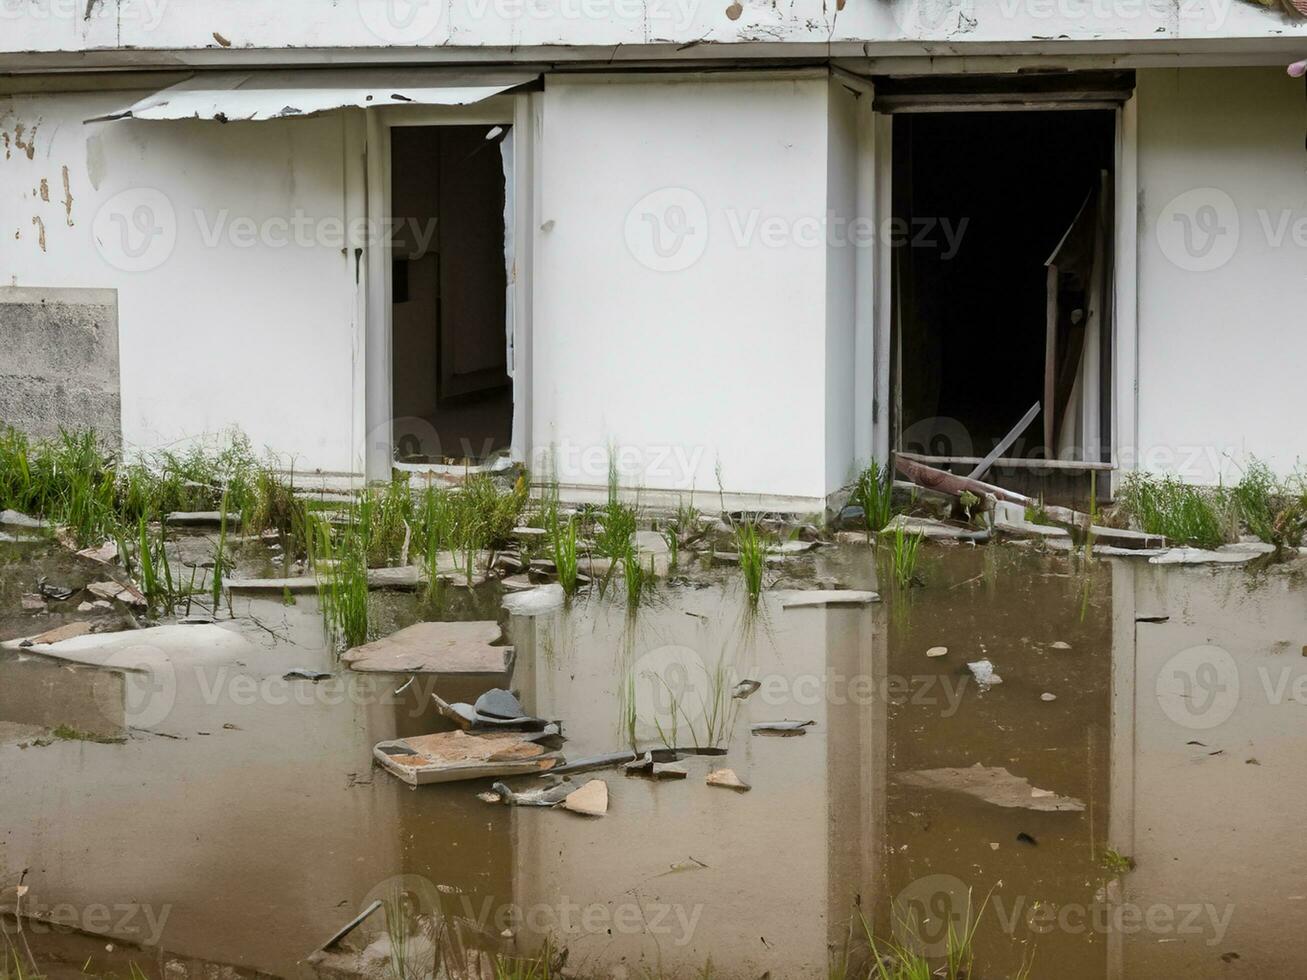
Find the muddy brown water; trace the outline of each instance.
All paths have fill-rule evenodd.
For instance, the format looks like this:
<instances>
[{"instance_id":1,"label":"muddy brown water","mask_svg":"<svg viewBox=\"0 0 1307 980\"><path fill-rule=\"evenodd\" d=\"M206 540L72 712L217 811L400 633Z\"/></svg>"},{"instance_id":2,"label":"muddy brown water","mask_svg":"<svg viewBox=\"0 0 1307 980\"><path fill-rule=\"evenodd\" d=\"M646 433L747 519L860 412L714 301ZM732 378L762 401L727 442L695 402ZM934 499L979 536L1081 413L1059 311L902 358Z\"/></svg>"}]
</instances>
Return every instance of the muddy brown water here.
<instances>
[{"instance_id":1,"label":"muddy brown water","mask_svg":"<svg viewBox=\"0 0 1307 980\"><path fill-rule=\"evenodd\" d=\"M537 617L501 617L494 588L433 598L374 593L374 620L384 632L420 618L503 618L517 654L510 682L532 712L563 721L571 760L623 747L632 712L641 744L717 745L725 757L687 755L688 779L656 782L602 770L611 798L606 818L485 804L476 797L489 780L410 789L371 764L377 740L441 728L417 686L395 696L404 677L365 682L338 668L315 602L235 599L230 646L136 675L6 653L0 664L0 889L5 909L23 872L25 908L102 938L57 937L29 918L27 937L65 972L127 971L127 959L154 975L160 962L217 963L284 977L371 900L403 890L506 949L533 949L547 935L584 975L691 975L711 960L715 977L824 977L864 920L884 938L906 917L931 951L973 909L977 976L1083 977L1301 976L1307 957L1297 939L1307 913L1307 850L1296 846L1307 799L1307 668L1303 581L1281 569L1156 568L1139 559L1077 560L1013 545L925 546L924 586L869 607L784 609L773 591L752 616L730 574L663 586L633 619L612 595ZM0 639L30 634L65 617L9 613L40 574L81 586L97 575L46 545L0 545ZM1084 808L1050 813L902 783L905 773L995 766ZM871 551L844 545L794 560L788 578L877 587ZM802 737L751 736L750 723L781 719L814 721ZM117 729L127 740L112 744L40 736L60 724L88 732ZM753 787L745 794L705 785L706 771L726 764ZM1004 683L981 690L965 664L989 658ZM330 682L282 681L289 667L330 670ZM740 677L763 683L746 701L727 696ZM1135 870L1108 870L1114 853L1134 860ZM475 697L451 685L445 697Z\"/></svg>"}]
</instances>

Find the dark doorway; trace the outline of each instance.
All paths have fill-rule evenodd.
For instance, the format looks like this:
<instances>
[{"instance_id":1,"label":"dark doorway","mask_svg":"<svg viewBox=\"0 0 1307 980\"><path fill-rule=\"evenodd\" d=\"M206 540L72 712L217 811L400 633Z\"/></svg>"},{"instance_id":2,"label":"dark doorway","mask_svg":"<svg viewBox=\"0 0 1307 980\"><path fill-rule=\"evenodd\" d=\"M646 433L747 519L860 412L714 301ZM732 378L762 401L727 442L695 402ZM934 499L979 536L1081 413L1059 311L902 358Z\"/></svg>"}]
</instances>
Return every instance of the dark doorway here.
<instances>
[{"instance_id":1,"label":"dark doorway","mask_svg":"<svg viewBox=\"0 0 1307 980\"><path fill-rule=\"evenodd\" d=\"M513 403L508 364L505 235L505 168L501 145L508 128L497 126L396 127L391 130L392 270L392 364L395 455L405 462L480 463L510 447Z\"/></svg>"},{"instance_id":2,"label":"dark doorway","mask_svg":"<svg viewBox=\"0 0 1307 980\"><path fill-rule=\"evenodd\" d=\"M1105 459L1110 423L1110 358L1111 180L1115 150L1115 113L1109 109L1050 110L898 113L893 117L894 313L896 347L893 359L896 446L902 451L930 456L984 457L1038 401L1042 410L1003 457Z\"/></svg>"}]
</instances>

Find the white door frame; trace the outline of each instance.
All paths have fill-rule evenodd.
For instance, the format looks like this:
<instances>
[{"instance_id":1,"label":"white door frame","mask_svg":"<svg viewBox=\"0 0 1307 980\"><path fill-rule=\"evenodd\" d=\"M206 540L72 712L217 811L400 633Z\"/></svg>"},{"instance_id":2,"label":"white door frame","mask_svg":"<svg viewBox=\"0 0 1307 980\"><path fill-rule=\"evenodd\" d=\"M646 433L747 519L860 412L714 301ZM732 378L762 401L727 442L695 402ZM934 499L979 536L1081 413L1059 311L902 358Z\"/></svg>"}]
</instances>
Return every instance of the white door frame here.
<instances>
[{"instance_id":1,"label":"white door frame","mask_svg":"<svg viewBox=\"0 0 1307 980\"><path fill-rule=\"evenodd\" d=\"M1111 488L1114 495L1123 477L1136 468L1138 456L1138 376L1137 251L1138 149L1137 93L1116 107L1116 155L1113 181L1115 218L1113 253L1111 419ZM875 296L876 348L876 403L873 426L877 459L888 466L892 438L889 428L891 409L891 354L893 350L892 249L879 248ZM887 229L892 216L892 112L875 114L876 204L877 229ZM1091 108L1083 104L1069 103L1062 105L1052 103L1038 107L1051 110ZM960 106L942 106L937 110L913 111L968 111ZM987 106L983 111L1004 111L1002 106ZM1022 107L1014 106L1008 111L1022 111Z\"/></svg>"},{"instance_id":2,"label":"white door frame","mask_svg":"<svg viewBox=\"0 0 1307 980\"><path fill-rule=\"evenodd\" d=\"M391 214L391 130L398 126L497 125L513 126L512 155L508 185L510 284L505 315L512 326L513 348L509 371L513 384L512 458L517 461L528 459L530 424L530 253L532 240L535 103L530 92L497 96L470 106L408 106L371 110L366 113L366 213L372 233L366 250L363 331L363 440L356 450L368 481L390 479L394 461L393 410L391 250L385 222Z\"/></svg>"}]
</instances>

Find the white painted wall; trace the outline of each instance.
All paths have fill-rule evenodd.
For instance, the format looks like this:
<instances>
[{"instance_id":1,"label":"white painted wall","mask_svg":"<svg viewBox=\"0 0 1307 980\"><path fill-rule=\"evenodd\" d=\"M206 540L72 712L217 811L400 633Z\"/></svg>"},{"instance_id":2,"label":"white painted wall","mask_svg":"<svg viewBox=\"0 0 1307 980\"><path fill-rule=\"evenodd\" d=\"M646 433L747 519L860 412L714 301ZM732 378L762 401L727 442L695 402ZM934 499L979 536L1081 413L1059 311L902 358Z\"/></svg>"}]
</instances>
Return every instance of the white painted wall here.
<instances>
[{"instance_id":1,"label":"white painted wall","mask_svg":"<svg viewBox=\"0 0 1307 980\"><path fill-rule=\"evenodd\" d=\"M1116 0L851 0L843 5L824 0L791 0L783 5L757 0L559 0L547 3L530 0L361 0L329 5L318 0L250 0L216 6L204 0L23 0L0 2L0 52L20 53L119 49L138 62L159 50L206 52L234 60L249 49L426 47L430 51L487 47L514 48L618 45L633 47L704 42L711 44L849 44L854 54L863 42L890 44L944 42L953 47L1012 41L1041 42L1054 38L1107 48L1127 40L1147 40L1155 46L1233 38L1275 38L1307 35L1307 21L1236 0ZM720 53L701 48L696 57Z\"/></svg>"},{"instance_id":2,"label":"white painted wall","mask_svg":"<svg viewBox=\"0 0 1307 980\"><path fill-rule=\"evenodd\" d=\"M822 229L827 207L828 77L821 71L800 77L763 76L548 78L544 95L534 295L534 450L553 448L561 482L603 487L609 446L617 446L624 484L667 490L695 490L716 500L718 460L726 492L823 500L827 487L827 256Z\"/></svg>"},{"instance_id":3,"label":"white painted wall","mask_svg":"<svg viewBox=\"0 0 1307 980\"><path fill-rule=\"evenodd\" d=\"M1157 472L1175 472L1194 483L1238 479L1238 465L1254 454L1282 473L1295 467L1305 443L1302 425L1307 406L1301 371L1307 362L1307 277L1307 157L1303 144L1307 125L1302 82L1266 69L1141 71L1138 75L1139 184L1141 196L1138 236L1139 416L1140 467Z\"/></svg>"},{"instance_id":4,"label":"white painted wall","mask_svg":"<svg viewBox=\"0 0 1307 980\"><path fill-rule=\"evenodd\" d=\"M131 93L72 93L57 95L0 97L0 276L7 285L109 287L118 290L123 432L127 446L153 448L239 426L259 451L266 447L296 458L297 469L356 470L354 418L356 342L354 263L333 235L345 217L347 117L341 113L309 119L244 124L119 122L83 125L83 120L124 104ZM288 223L298 217L308 230L298 234ZM136 258L123 249L146 245ZM65 208L64 174L72 204Z\"/></svg>"}]
</instances>

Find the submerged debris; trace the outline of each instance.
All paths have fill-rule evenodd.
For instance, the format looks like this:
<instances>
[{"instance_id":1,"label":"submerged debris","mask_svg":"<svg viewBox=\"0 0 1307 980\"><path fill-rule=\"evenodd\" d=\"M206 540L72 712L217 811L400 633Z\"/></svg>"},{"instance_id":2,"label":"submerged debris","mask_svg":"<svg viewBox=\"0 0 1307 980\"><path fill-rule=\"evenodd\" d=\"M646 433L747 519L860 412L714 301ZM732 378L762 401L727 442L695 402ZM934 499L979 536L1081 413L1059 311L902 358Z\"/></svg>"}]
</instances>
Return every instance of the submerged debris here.
<instances>
[{"instance_id":1,"label":"submerged debris","mask_svg":"<svg viewBox=\"0 0 1307 980\"><path fill-rule=\"evenodd\" d=\"M289 670L283 675L283 679L303 679L316 682L322 680L329 679L332 675L329 673L310 668L298 667Z\"/></svg>"},{"instance_id":2,"label":"submerged debris","mask_svg":"<svg viewBox=\"0 0 1307 980\"><path fill-rule=\"evenodd\" d=\"M605 816L608 808L608 786L602 779L592 779L566 796L561 804L562 808L587 816Z\"/></svg>"},{"instance_id":3,"label":"submerged debris","mask_svg":"<svg viewBox=\"0 0 1307 980\"><path fill-rule=\"evenodd\" d=\"M781 594L781 605L783 609L833 605L864 605L879 601L879 595L873 591L842 589L832 590L799 590Z\"/></svg>"},{"instance_id":4,"label":"submerged debris","mask_svg":"<svg viewBox=\"0 0 1307 980\"><path fill-rule=\"evenodd\" d=\"M99 598L112 601L116 600L130 606L145 608L148 604L144 595L133 586L119 583L115 581L106 581L88 584L86 588L91 594Z\"/></svg>"},{"instance_id":5,"label":"submerged debris","mask_svg":"<svg viewBox=\"0 0 1307 980\"><path fill-rule=\"evenodd\" d=\"M1064 811L1079 812L1085 809L1084 803L1077 799L1034 787L1024 778L1018 777L1001 767L988 767L978 764L964 768L943 768L913 771L897 774L896 780L905 785L934 790L941 790L965 794L1004 808L1021 808L1039 811Z\"/></svg>"},{"instance_id":6,"label":"submerged debris","mask_svg":"<svg viewBox=\"0 0 1307 980\"><path fill-rule=\"evenodd\" d=\"M481 695L474 706L460 701L452 704L433 692L432 698L439 713L465 730L487 729L549 731L559 734L559 726L544 719L528 715L512 692L496 688Z\"/></svg>"},{"instance_id":7,"label":"submerged debris","mask_svg":"<svg viewBox=\"0 0 1307 980\"><path fill-rule=\"evenodd\" d=\"M979 685L983 689L1004 683L1002 677L995 672L993 663L987 659L974 662L970 662L966 665L971 671Z\"/></svg>"},{"instance_id":8,"label":"submerged debris","mask_svg":"<svg viewBox=\"0 0 1307 980\"><path fill-rule=\"evenodd\" d=\"M739 700L745 700L758 690L761 686L761 682L751 679L743 679L734 686L732 690L732 699Z\"/></svg>"},{"instance_id":9,"label":"submerged debris","mask_svg":"<svg viewBox=\"0 0 1307 980\"><path fill-rule=\"evenodd\" d=\"M545 788L516 792L501 782L495 782L490 792L478 795L486 802L517 806L553 807L563 802L576 788L575 784L565 780L560 780Z\"/></svg>"},{"instance_id":10,"label":"submerged debris","mask_svg":"<svg viewBox=\"0 0 1307 980\"><path fill-rule=\"evenodd\" d=\"M74 594L76 590L66 586L48 583L43 579L38 580L38 591L46 599L58 601L65 601L71 598Z\"/></svg>"},{"instance_id":11,"label":"submerged debris","mask_svg":"<svg viewBox=\"0 0 1307 980\"><path fill-rule=\"evenodd\" d=\"M748 792L752 786L740 779L732 769L728 768L714 769L708 773L706 779L707 785L731 789L740 792Z\"/></svg>"},{"instance_id":12,"label":"submerged debris","mask_svg":"<svg viewBox=\"0 0 1307 980\"><path fill-rule=\"evenodd\" d=\"M806 734L806 727L816 723L811 720L803 721L784 720L756 723L750 726L751 733L755 735L786 737L798 736Z\"/></svg>"},{"instance_id":13,"label":"submerged debris","mask_svg":"<svg viewBox=\"0 0 1307 980\"><path fill-rule=\"evenodd\" d=\"M452 731L379 742L374 748L374 757L390 772L411 785L418 785L489 777L518 775L548 771L563 760L561 754L549 750L521 734L506 732L475 734L462 731Z\"/></svg>"},{"instance_id":14,"label":"submerged debris","mask_svg":"<svg viewBox=\"0 0 1307 980\"><path fill-rule=\"evenodd\" d=\"M565 594L562 586L556 582L519 591L510 592L502 597L502 607L512 614L528 616L546 613L562 607L565 600Z\"/></svg>"}]
</instances>

